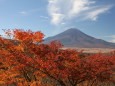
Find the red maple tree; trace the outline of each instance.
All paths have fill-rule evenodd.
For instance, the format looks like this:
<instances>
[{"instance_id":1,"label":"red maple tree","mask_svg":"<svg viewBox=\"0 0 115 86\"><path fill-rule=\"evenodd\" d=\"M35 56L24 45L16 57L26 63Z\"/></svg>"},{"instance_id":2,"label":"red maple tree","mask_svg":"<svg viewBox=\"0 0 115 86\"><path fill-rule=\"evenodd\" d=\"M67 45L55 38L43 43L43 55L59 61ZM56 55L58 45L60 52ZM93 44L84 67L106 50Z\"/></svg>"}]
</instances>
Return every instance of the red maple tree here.
<instances>
[{"instance_id":1,"label":"red maple tree","mask_svg":"<svg viewBox=\"0 0 115 86\"><path fill-rule=\"evenodd\" d=\"M60 48L62 48L62 44L58 42L54 41L49 44L44 44L42 43L44 35L44 34L38 31L39 32L33 32L30 30L26 31L18 29L16 29L12 32L9 30L5 33L13 39L8 39L1 37L0 38L0 84L12 84L16 86L37 86L52 85L52 83L47 84L49 83L44 84L45 79L42 78L48 78L57 84L59 84L62 86L76 86L81 83L83 83L90 82L90 86L94 85L94 81L105 82L107 81L114 82L113 75L114 77L115 61L115 53L107 54L97 53L99 54L86 55L81 52L79 52L75 50L68 49L64 50Z\"/></svg>"}]
</instances>

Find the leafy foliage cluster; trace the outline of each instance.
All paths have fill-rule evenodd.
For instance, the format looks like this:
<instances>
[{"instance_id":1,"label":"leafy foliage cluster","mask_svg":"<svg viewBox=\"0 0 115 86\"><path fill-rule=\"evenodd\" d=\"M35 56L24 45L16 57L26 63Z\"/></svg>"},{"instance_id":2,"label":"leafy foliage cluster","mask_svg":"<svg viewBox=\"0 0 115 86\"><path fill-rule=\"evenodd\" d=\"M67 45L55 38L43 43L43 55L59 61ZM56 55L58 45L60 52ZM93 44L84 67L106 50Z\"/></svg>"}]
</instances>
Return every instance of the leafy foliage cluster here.
<instances>
[{"instance_id":1,"label":"leafy foliage cluster","mask_svg":"<svg viewBox=\"0 0 115 86\"><path fill-rule=\"evenodd\" d=\"M65 49L67 50L62 50L62 44L58 42L54 41L49 44L44 44L42 43L44 35L44 34L38 31L39 32L33 32L30 30L26 31L18 29L14 29L12 33L9 29L6 33L9 37L12 37L12 39L7 39L3 37L0 37L0 86L4 85L23 86L72 86L76 86L82 83L82 84L85 83L86 84L82 86L91 86L95 85L95 82L109 82L114 83L115 61L115 52L113 52L109 55L100 53L96 54L88 55L83 55L82 52L79 52L75 50ZM47 78L54 81L52 82L54 83L44 83L44 82Z\"/></svg>"}]
</instances>

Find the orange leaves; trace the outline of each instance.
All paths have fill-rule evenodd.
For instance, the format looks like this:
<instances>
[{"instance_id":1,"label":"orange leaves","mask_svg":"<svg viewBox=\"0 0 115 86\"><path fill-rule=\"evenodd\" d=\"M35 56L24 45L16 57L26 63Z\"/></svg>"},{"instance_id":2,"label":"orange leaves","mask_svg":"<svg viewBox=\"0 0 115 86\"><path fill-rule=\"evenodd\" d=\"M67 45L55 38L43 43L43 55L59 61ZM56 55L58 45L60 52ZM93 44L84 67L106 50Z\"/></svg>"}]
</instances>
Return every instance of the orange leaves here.
<instances>
[{"instance_id":1,"label":"orange leaves","mask_svg":"<svg viewBox=\"0 0 115 86\"><path fill-rule=\"evenodd\" d=\"M10 84L14 83L16 79L14 78L19 75L17 74L12 72L5 70L7 71L3 70L0 70L0 85L3 84Z\"/></svg>"},{"instance_id":2,"label":"orange leaves","mask_svg":"<svg viewBox=\"0 0 115 86\"><path fill-rule=\"evenodd\" d=\"M14 38L20 41L25 41L37 43L35 42L41 42L44 36L44 34L38 31L39 32L33 32L30 30L26 31L18 29L14 30Z\"/></svg>"},{"instance_id":3,"label":"orange leaves","mask_svg":"<svg viewBox=\"0 0 115 86\"><path fill-rule=\"evenodd\" d=\"M19 45L14 47L15 49L20 51L24 51L24 47L19 44Z\"/></svg>"},{"instance_id":4,"label":"orange leaves","mask_svg":"<svg viewBox=\"0 0 115 86\"><path fill-rule=\"evenodd\" d=\"M6 82L4 81L0 81L0 85L6 84Z\"/></svg>"},{"instance_id":5,"label":"orange leaves","mask_svg":"<svg viewBox=\"0 0 115 86\"><path fill-rule=\"evenodd\" d=\"M69 83L66 83L66 81L70 82L68 86L72 86L72 84L79 83L83 82L84 81L96 79L100 80L104 78L106 78L106 80L110 80L109 79L113 73L115 65L115 53L109 54L111 55L103 54L99 53L99 54L86 55L81 52L77 52L76 50L65 49L65 50L59 48L62 48L62 44L60 42L54 41L49 44L36 44L38 41L38 43L41 42L44 36L43 33L39 32L33 32L30 30L26 31L18 29L17 29L13 31L13 34L8 30L6 33L6 34L11 35L13 35L16 41L12 40L8 40L1 37L0 40L0 84L7 84L16 83L17 85L18 86L48 86L49 84L44 85L40 83L43 83L42 78L45 77L52 79L59 83L60 85L67 86L65 85Z\"/></svg>"},{"instance_id":6,"label":"orange leaves","mask_svg":"<svg viewBox=\"0 0 115 86\"><path fill-rule=\"evenodd\" d=\"M33 42L41 42L42 41L41 38L42 40L44 36L43 33L39 32L35 32L33 38Z\"/></svg>"},{"instance_id":7,"label":"orange leaves","mask_svg":"<svg viewBox=\"0 0 115 86\"><path fill-rule=\"evenodd\" d=\"M43 85L39 85L42 83L39 81L33 81L35 82L31 82L30 85L31 86L39 86L37 85L41 86Z\"/></svg>"},{"instance_id":8,"label":"orange leaves","mask_svg":"<svg viewBox=\"0 0 115 86\"><path fill-rule=\"evenodd\" d=\"M24 84L22 83L18 83L17 86L24 86Z\"/></svg>"},{"instance_id":9,"label":"orange leaves","mask_svg":"<svg viewBox=\"0 0 115 86\"><path fill-rule=\"evenodd\" d=\"M37 86L36 82L35 81L31 83L30 86Z\"/></svg>"}]
</instances>

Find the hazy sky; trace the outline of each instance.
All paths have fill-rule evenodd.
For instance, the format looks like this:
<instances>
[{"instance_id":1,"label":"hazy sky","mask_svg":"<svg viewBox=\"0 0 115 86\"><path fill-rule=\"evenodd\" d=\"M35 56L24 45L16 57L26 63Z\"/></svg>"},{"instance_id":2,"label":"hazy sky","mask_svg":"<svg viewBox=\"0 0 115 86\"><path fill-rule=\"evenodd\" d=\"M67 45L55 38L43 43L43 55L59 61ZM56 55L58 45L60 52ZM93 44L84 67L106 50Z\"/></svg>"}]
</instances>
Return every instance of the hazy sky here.
<instances>
[{"instance_id":1,"label":"hazy sky","mask_svg":"<svg viewBox=\"0 0 115 86\"><path fill-rule=\"evenodd\" d=\"M26 30L30 29L34 31L42 31L46 36L46 37L55 35L66 30L70 28L76 28L89 35L97 38L106 40L107 41L115 42L115 0L0 0L0 31L1 35L3 33L2 29L16 29L14 28L22 29L26 29Z\"/></svg>"}]
</instances>

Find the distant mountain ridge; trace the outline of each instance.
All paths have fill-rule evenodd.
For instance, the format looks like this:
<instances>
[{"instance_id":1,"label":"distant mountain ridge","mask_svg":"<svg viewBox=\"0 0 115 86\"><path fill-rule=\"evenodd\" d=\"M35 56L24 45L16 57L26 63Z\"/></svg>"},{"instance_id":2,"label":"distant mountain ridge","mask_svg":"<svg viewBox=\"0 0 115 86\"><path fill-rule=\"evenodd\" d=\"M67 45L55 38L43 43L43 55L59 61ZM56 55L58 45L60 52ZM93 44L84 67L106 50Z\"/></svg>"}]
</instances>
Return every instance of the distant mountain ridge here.
<instances>
[{"instance_id":1,"label":"distant mountain ridge","mask_svg":"<svg viewBox=\"0 0 115 86\"><path fill-rule=\"evenodd\" d=\"M61 33L51 37L49 37L45 39L43 40L45 40L44 43L48 43L54 40L60 41L64 46L65 47L71 47L86 48L115 48L115 44L113 43L107 42L103 40L99 39L97 39L86 34L77 29L73 28L69 29Z\"/></svg>"}]
</instances>

